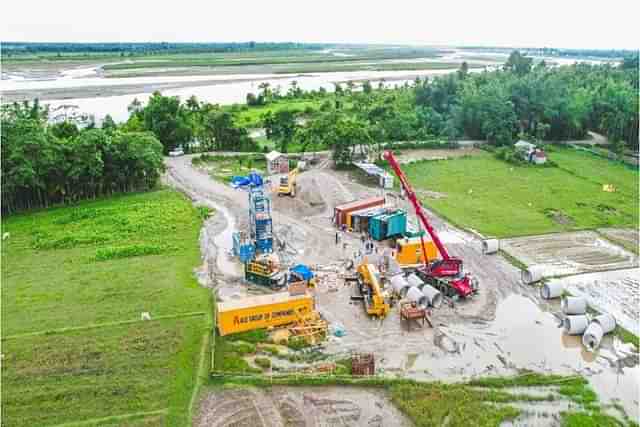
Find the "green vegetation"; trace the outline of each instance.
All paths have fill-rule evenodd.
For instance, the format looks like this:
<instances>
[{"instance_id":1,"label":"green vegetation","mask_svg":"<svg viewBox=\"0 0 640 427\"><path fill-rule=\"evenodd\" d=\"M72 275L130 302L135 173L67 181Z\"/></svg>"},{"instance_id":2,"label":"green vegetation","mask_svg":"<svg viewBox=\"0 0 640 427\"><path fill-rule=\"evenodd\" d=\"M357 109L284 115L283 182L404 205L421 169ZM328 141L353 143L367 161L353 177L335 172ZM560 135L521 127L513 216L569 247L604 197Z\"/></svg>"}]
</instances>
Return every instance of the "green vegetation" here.
<instances>
[{"instance_id":1,"label":"green vegetation","mask_svg":"<svg viewBox=\"0 0 640 427\"><path fill-rule=\"evenodd\" d=\"M487 392L473 389L460 385L446 385L438 383L429 384L395 385L390 388L392 402L411 419L414 424L419 427L448 425L453 427L480 426L498 426L504 421L516 418L520 414L520 410L512 406L494 404L496 397L501 402L509 398L508 393L500 393L500 396L496 396L496 392Z\"/></svg>"},{"instance_id":2,"label":"green vegetation","mask_svg":"<svg viewBox=\"0 0 640 427\"><path fill-rule=\"evenodd\" d=\"M211 176L215 179L225 182L230 182L233 176L245 176L254 171L265 174L266 170L266 158L262 155L223 156L214 156L206 154L201 155L193 158L192 163L199 166L203 166L207 167Z\"/></svg>"},{"instance_id":3,"label":"green vegetation","mask_svg":"<svg viewBox=\"0 0 640 427\"><path fill-rule=\"evenodd\" d=\"M188 425L190 399L196 384L196 372L203 342L211 323L210 304L207 290L199 286L191 271L200 263L197 239L201 222L199 213L184 196L172 191L160 191L121 196L2 218L2 231L10 236L2 244L2 322L3 336L2 393L3 421L8 425L50 425L79 421L119 422L123 420L139 425L157 422L169 425ZM113 252L111 248L156 248L164 248L158 255L135 251ZM141 321L141 312L149 312L152 320Z\"/></svg>"},{"instance_id":4,"label":"green vegetation","mask_svg":"<svg viewBox=\"0 0 640 427\"><path fill-rule=\"evenodd\" d=\"M423 199L423 203L458 225L475 229L486 235L501 237L612 226L623 226L638 227L638 210L637 173L621 164L567 148L556 148L548 155L558 166L544 168L524 166L514 166L499 160L487 153L476 156L448 161L428 161L412 163L403 167L409 179L417 189L423 188L445 193L446 197L438 199ZM602 184L613 184L618 191L612 193L602 191Z\"/></svg>"},{"instance_id":5,"label":"green vegetation","mask_svg":"<svg viewBox=\"0 0 640 427\"><path fill-rule=\"evenodd\" d=\"M271 368L271 359L270 359L266 357L256 357L254 360L255 364L262 368L263 369L267 369Z\"/></svg>"},{"instance_id":6,"label":"green vegetation","mask_svg":"<svg viewBox=\"0 0 640 427\"><path fill-rule=\"evenodd\" d=\"M47 122L48 112L36 102L1 106L2 181L2 211L7 212L49 206L59 203L67 203L123 192L146 190L154 187L163 168L162 159L162 146L153 135L141 132L116 131L107 121L104 129L87 128L81 132L75 124L68 122L51 125Z\"/></svg>"},{"instance_id":7,"label":"green vegetation","mask_svg":"<svg viewBox=\"0 0 640 427\"><path fill-rule=\"evenodd\" d=\"M611 416L597 412L562 412L561 417L562 427L623 427L627 426L631 427L636 426L638 424L632 421L623 422Z\"/></svg>"}]
</instances>

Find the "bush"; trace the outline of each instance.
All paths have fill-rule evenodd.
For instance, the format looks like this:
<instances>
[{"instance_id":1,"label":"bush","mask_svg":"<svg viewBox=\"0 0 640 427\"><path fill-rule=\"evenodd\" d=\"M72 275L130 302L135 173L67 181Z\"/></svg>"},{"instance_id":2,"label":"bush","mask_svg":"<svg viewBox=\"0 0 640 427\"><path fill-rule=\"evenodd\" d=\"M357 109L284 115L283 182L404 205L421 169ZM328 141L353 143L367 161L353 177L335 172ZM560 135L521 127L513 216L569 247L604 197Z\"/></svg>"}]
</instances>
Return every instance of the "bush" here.
<instances>
[{"instance_id":1,"label":"bush","mask_svg":"<svg viewBox=\"0 0 640 427\"><path fill-rule=\"evenodd\" d=\"M243 356L247 354L252 354L256 352L256 347L254 344L246 342L237 341L235 342L231 342L230 345L231 351L238 354L239 356Z\"/></svg>"},{"instance_id":2,"label":"bush","mask_svg":"<svg viewBox=\"0 0 640 427\"><path fill-rule=\"evenodd\" d=\"M268 335L266 329L257 329L259 330L248 331L230 335L224 338L228 341L242 341L255 344L261 342L268 342Z\"/></svg>"},{"instance_id":3,"label":"bush","mask_svg":"<svg viewBox=\"0 0 640 427\"><path fill-rule=\"evenodd\" d=\"M99 248L96 251L95 259L98 261L104 261L125 258L152 255L157 255L168 251L170 248L166 246L150 244L133 244L124 246Z\"/></svg>"},{"instance_id":4,"label":"bush","mask_svg":"<svg viewBox=\"0 0 640 427\"><path fill-rule=\"evenodd\" d=\"M264 369L269 369L271 366L271 359L270 359L266 357L257 357L253 360L256 364L257 365Z\"/></svg>"}]
</instances>

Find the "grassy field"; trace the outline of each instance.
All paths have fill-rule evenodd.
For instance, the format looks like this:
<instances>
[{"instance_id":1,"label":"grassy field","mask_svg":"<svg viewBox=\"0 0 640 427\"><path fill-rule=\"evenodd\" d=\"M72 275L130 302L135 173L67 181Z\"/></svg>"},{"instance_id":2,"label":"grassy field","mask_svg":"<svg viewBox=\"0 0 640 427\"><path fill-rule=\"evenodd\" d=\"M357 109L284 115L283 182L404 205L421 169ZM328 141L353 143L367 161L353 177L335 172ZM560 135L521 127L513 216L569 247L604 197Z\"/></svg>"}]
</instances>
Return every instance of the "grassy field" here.
<instances>
[{"instance_id":1,"label":"grassy field","mask_svg":"<svg viewBox=\"0 0 640 427\"><path fill-rule=\"evenodd\" d=\"M211 324L211 304L208 291L198 285L191 271L200 264L198 236L203 214L180 194L169 190L154 191L11 216L2 221L2 232L11 234L2 246L2 320L3 338L2 391L3 425L49 425L90 420L96 425L188 425L190 400L196 383L202 348ZM150 312L152 321L141 321L141 312Z\"/></svg>"},{"instance_id":2,"label":"grassy field","mask_svg":"<svg viewBox=\"0 0 640 427\"><path fill-rule=\"evenodd\" d=\"M311 108L316 110L320 107L322 103L328 100L332 101L334 97L327 97L326 99L312 100L288 100L284 102L277 102L262 106L252 106L235 113L236 124L240 126L250 128L263 126L262 121L262 116L269 112L275 113L281 110L289 110L304 113L306 109ZM233 107L222 107L228 110L232 110ZM289 90L288 87L284 87L283 91Z\"/></svg>"},{"instance_id":3,"label":"grassy field","mask_svg":"<svg viewBox=\"0 0 640 427\"><path fill-rule=\"evenodd\" d=\"M220 156L204 154L193 159L192 163L197 166L207 168L211 177L224 182L230 183L233 176L247 176L250 172L255 171L263 175L266 173L266 160L263 154L251 154L231 156Z\"/></svg>"},{"instance_id":4,"label":"grassy field","mask_svg":"<svg viewBox=\"0 0 640 427\"><path fill-rule=\"evenodd\" d=\"M425 189L442 193L447 196L439 199L422 198L424 205L432 208L457 225L477 230L485 235L503 237L613 226L638 228L638 173L624 165L568 148L556 148L547 154L558 167L515 166L497 159L488 152L477 156L443 161L424 161L402 166L416 190ZM617 190L612 193L603 191L603 184L612 184Z\"/></svg>"}]
</instances>

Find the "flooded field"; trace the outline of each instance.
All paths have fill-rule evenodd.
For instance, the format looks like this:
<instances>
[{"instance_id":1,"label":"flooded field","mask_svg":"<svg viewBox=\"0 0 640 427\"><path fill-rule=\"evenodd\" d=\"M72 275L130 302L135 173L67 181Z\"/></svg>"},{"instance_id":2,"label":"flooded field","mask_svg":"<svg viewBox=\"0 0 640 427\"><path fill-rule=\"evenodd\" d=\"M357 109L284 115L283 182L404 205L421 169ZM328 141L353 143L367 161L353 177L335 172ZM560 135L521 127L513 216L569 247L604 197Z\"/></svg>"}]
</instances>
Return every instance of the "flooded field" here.
<instances>
[{"instance_id":1,"label":"flooded field","mask_svg":"<svg viewBox=\"0 0 640 427\"><path fill-rule=\"evenodd\" d=\"M528 267L532 267L540 271L543 277L548 277L598 271L638 267L638 257L625 249L610 242L592 231L582 231L578 232L558 233L543 235L503 239L500 243L502 249L522 262Z\"/></svg>"}]
</instances>

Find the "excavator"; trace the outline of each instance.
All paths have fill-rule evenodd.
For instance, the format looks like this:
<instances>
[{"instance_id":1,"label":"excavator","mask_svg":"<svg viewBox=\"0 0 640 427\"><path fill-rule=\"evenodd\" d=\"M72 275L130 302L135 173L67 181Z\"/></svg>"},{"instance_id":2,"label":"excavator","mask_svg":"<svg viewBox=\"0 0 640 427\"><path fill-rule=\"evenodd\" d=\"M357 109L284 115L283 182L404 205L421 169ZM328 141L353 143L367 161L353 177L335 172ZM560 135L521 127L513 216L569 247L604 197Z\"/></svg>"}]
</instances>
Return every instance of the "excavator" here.
<instances>
[{"instance_id":1,"label":"excavator","mask_svg":"<svg viewBox=\"0 0 640 427\"><path fill-rule=\"evenodd\" d=\"M299 168L296 168L291 171L287 175L280 178L280 183L278 189L278 196L290 195L291 197L295 197L297 186L297 176L299 172Z\"/></svg>"},{"instance_id":2,"label":"excavator","mask_svg":"<svg viewBox=\"0 0 640 427\"><path fill-rule=\"evenodd\" d=\"M427 257L422 257L425 264L417 269L418 276L427 283L435 287L446 296L452 298L456 297L467 298L478 292L478 283L476 279L463 272L463 261L459 258L450 256L435 230L429 222L421 205L399 164L391 151L385 151L384 156L398 178L406 196L412 205L421 224L428 232L442 259L428 261ZM422 254L428 253L423 236L421 236Z\"/></svg>"},{"instance_id":3,"label":"excavator","mask_svg":"<svg viewBox=\"0 0 640 427\"><path fill-rule=\"evenodd\" d=\"M390 306L386 301L381 289L380 278L380 273L374 264L364 263L357 267L357 282L361 297L363 301L366 312L372 316L376 316L382 319L387 315L390 310Z\"/></svg>"}]
</instances>

